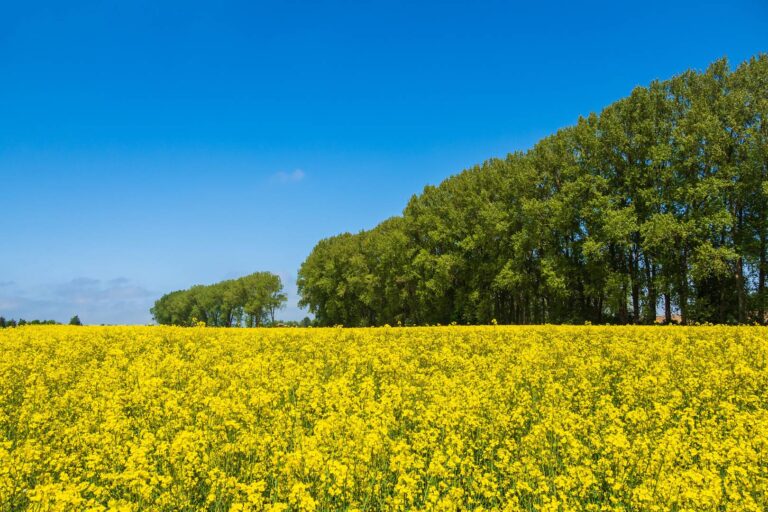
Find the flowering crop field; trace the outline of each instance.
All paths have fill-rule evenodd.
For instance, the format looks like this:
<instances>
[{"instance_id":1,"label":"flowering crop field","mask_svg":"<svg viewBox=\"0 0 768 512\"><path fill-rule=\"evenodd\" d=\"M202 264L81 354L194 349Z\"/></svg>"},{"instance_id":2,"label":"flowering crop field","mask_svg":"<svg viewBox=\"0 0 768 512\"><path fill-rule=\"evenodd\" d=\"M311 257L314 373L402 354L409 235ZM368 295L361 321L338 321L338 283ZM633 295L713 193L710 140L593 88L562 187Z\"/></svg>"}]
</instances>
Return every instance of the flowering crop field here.
<instances>
[{"instance_id":1,"label":"flowering crop field","mask_svg":"<svg viewBox=\"0 0 768 512\"><path fill-rule=\"evenodd\" d=\"M768 500L768 329L756 327L454 327L352 329L234 329L151 327L79 327L57 326L0 330L0 509L5 510L530 510L767 510Z\"/></svg>"}]
</instances>

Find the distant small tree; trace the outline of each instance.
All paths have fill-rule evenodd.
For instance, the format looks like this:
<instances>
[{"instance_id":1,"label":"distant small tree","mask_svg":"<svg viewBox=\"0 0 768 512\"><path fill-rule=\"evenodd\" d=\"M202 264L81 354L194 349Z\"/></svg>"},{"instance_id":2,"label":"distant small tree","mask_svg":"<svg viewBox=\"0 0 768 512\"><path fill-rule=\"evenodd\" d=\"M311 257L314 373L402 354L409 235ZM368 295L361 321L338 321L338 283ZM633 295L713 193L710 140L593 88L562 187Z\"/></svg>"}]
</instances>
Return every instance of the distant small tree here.
<instances>
[{"instance_id":1,"label":"distant small tree","mask_svg":"<svg viewBox=\"0 0 768 512\"><path fill-rule=\"evenodd\" d=\"M76 315L72 317L69 322L69 325L75 325L80 326L82 325L81 320L80 320L78 315Z\"/></svg>"},{"instance_id":2,"label":"distant small tree","mask_svg":"<svg viewBox=\"0 0 768 512\"><path fill-rule=\"evenodd\" d=\"M23 319L20 318L18 321L18 326L22 326L27 324L27 321Z\"/></svg>"},{"instance_id":3,"label":"distant small tree","mask_svg":"<svg viewBox=\"0 0 768 512\"><path fill-rule=\"evenodd\" d=\"M6 326L6 319L4 317L0 316L0 328L5 328Z\"/></svg>"},{"instance_id":4,"label":"distant small tree","mask_svg":"<svg viewBox=\"0 0 768 512\"><path fill-rule=\"evenodd\" d=\"M311 326L312 322L310 318L306 316L302 319L301 324L302 327L307 327Z\"/></svg>"}]
</instances>

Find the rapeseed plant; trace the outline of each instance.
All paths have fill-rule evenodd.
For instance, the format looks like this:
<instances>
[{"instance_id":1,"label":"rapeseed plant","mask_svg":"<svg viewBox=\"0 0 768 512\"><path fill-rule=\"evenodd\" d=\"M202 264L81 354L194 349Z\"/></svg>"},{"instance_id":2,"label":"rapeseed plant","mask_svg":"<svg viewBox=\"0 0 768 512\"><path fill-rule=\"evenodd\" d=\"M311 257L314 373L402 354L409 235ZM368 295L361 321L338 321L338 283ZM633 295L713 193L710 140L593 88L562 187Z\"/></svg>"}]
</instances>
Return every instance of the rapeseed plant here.
<instances>
[{"instance_id":1,"label":"rapeseed plant","mask_svg":"<svg viewBox=\"0 0 768 512\"><path fill-rule=\"evenodd\" d=\"M457 327L352 329L236 329L153 327L88 327L44 326L0 330L0 510L176 511L467 510L679 510L767 510L768 500L768 331L759 327Z\"/></svg>"}]
</instances>

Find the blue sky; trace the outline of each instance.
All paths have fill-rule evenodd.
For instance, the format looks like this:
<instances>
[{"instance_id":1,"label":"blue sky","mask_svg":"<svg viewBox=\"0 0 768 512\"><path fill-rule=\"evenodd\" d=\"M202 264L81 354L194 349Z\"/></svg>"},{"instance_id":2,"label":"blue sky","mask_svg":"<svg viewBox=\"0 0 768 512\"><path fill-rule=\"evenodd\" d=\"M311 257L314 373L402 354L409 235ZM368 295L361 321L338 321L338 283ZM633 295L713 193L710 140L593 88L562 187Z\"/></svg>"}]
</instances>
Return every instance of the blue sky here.
<instances>
[{"instance_id":1,"label":"blue sky","mask_svg":"<svg viewBox=\"0 0 768 512\"><path fill-rule=\"evenodd\" d=\"M140 0L131 2L1 2L0 12L0 316L65 320L76 313L87 323L148 323L150 304L164 292L268 269L282 276L291 299L281 316L295 320L305 315L296 307L295 276L299 265L319 239L344 231L359 231L400 212L411 195L477 162L530 146L540 138L628 94L633 88L727 56L734 64L768 48L768 1L630 2L169 2Z\"/></svg>"}]
</instances>

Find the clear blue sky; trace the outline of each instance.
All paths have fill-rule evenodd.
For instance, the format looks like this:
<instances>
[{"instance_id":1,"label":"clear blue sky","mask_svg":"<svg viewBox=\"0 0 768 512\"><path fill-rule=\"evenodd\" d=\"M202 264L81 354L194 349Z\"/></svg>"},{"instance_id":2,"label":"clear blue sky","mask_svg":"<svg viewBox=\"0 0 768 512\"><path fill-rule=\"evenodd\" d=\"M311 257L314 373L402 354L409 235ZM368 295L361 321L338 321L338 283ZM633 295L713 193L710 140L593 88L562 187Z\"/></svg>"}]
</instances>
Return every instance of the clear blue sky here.
<instances>
[{"instance_id":1,"label":"clear blue sky","mask_svg":"<svg viewBox=\"0 0 768 512\"><path fill-rule=\"evenodd\" d=\"M633 88L727 56L734 64L768 48L768 1L524 2L164 2L155 0L124 2L1 2L0 16L0 316L66 320L77 312L86 323L147 323L151 302L167 291L268 269L283 276L292 301L281 316L298 319L305 315L295 307L295 275L300 264L319 239L344 231L359 231L400 212L411 195L475 163L533 145L538 139L628 94Z\"/></svg>"}]
</instances>

